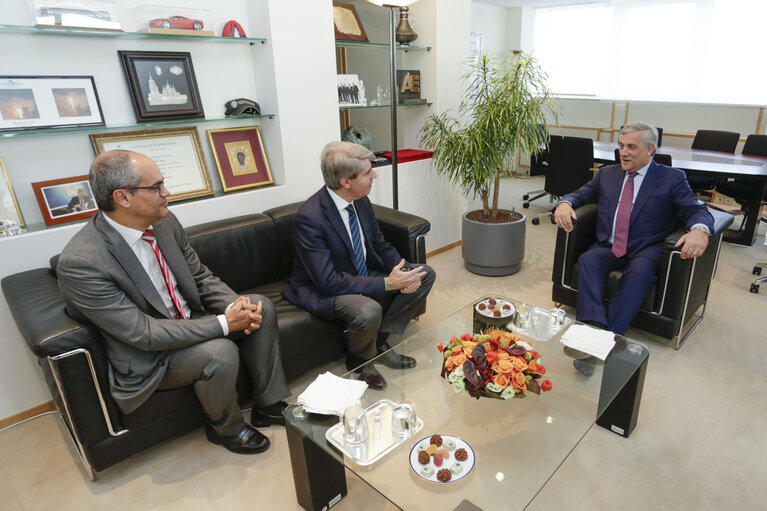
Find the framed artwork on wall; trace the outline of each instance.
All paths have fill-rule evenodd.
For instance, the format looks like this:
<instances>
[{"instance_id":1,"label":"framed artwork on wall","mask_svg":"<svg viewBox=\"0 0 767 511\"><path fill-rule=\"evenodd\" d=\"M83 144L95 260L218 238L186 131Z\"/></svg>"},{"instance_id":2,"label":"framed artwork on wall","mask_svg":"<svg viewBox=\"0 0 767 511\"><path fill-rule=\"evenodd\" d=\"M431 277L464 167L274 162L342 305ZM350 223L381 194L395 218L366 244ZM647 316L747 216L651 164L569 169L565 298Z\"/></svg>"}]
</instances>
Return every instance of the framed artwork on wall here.
<instances>
[{"instance_id":1,"label":"framed artwork on wall","mask_svg":"<svg viewBox=\"0 0 767 511\"><path fill-rule=\"evenodd\" d=\"M134 112L138 122L162 120L205 118L190 53L186 52L118 51L122 66L129 86Z\"/></svg>"},{"instance_id":2,"label":"framed artwork on wall","mask_svg":"<svg viewBox=\"0 0 767 511\"><path fill-rule=\"evenodd\" d=\"M338 74L337 78L338 104L348 106L352 105L363 106L367 104L364 85L357 74Z\"/></svg>"},{"instance_id":3,"label":"framed artwork on wall","mask_svg":"<svg viewBox=\"0 0 767 511\"><path fill-rule=\"evenodd\" d=\"M266 185L274 182L263 143L259 126L211 130L207 130L207 134L214 157L224 192Z\"/></svg>"},{"instance_id":4,"label":"framed artwork on wall","mask_svg":"<svg viewBox=\"0 0 767 511\"><path fill-rule=\"evenodd\" d=\"M92 194L87 175L82 175L65 178L31 183L46 225L52 225L89 217L96 213L98 209Z\"/></svg>"},{"instance_id":5,"label":"framed artwork on wall","mask_svg":"<svg viewBox=\"0 0 767 511\"><path fill-rule=\"evenodd\" d=\"M61 128L88 126L105 126L104 120L93 76L0 76L0 131Z\"/></svg>"},{"instance_id":6,"label":"framed artwork on wall","mask_svg":"<svg viewBox=\"0 0 767 511\"><path fill-rule=\"evenodd\" d=\"M357 13L354 5L333 1L333 15L335 30L335 39L345 41L359 41L368 42L368 38Z\"/></svg>"},{"instance_id":7,"label":"framed artwork on wall","mask_svg":"<svg viewBox=\"0 0 767 511\"><path fill-rule=\"evenodd\" d=\"M6 221L14 222L20 227L24 227L24 221L9 177L5 165L4 159L0 157L0 169L2 173L0 176L0 221L4 226ZM0 236L6 234L3 226L0 230Z\"/></svg>"},{"instance_id":8,"label":"framed artwork on wall","mask_svg":"<svg viewBox=\"0 0 767 511\"><path fill-rule=\"evenodd\" d=\"M170 202L211 195L214 191L204 156L197 128L193 126L136 131L99 133L90 135L93 146L97 155L109 150L127 150L143 154L155 161L164 177L165 186L171 193L167 200Z\"/></svg>"}]
</instances>

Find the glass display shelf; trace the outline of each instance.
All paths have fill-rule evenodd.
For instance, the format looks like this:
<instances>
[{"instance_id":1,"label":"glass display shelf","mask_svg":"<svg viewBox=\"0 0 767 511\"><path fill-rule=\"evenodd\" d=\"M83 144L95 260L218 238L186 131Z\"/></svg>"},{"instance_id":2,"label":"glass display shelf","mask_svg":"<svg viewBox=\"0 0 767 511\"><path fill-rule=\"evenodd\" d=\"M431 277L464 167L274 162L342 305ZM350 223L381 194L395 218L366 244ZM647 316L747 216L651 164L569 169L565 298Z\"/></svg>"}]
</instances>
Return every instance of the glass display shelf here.
<instances>
[{"instance_id":1,"label":"glass display shelf","mask_svg":"<svg viewBox=\"0 0 767 511\"><path fill-rule=\"evenodd\" d=\"M356 41L346 41L336 40L336 47L357 48L389 48L389 43L380 43ZM402 50L406 52L411 51L431 51L431 46L425 46L405 45L397 44L397 49Z\"/></svg>"},{"instance_id":2,"label":"glass display shelf","mask_svg":"<svg viewBox=\"0 0 767 511\"><path fill-rule=\"evenodd\" d=\"M120 130L127 130L148 129L178 125L238 120L249 120L265 118L273 119L276 114L263 114L256 116L188 119L180 120L134 124L99 126L70 127L64 128L36 129L5 131L0 131L0 138L10 137L33 136L87 132L98 132Z\"/></svg>"},{"instance_id":3,"label":"glass display shelf","mask_svg":"<svg viewBox=\"0 0 767 511\"><path fill-rule=\"evenodd\" d=\"M370 109L385 108L390 108L391 104L386 104L382 105L368 105L364 106L352 105L339 105L339 109L342 111L351 110ZM413 107L426 106L430 106L434 103L427 102L429 103L407 104L398 104L397 107Z\"/></svg>"},{"instance_id":4,"label":"glass display shelf","mask_svg":"<svg viewBox=\"0 0 767 511\"><path fill-rule=\"evenodd\" d=\"M133 39L153 38L154 39L176 39L195 40L220 42L247 42L252 45L256 43L266 44L266 38L245 38L214 36L204 36L167 34L143 32L133 32L66 27L51 27L29 26L0 24L0 32L26 34L62 35L73 36L106 37Z\"/></svg>"}]
</instances>

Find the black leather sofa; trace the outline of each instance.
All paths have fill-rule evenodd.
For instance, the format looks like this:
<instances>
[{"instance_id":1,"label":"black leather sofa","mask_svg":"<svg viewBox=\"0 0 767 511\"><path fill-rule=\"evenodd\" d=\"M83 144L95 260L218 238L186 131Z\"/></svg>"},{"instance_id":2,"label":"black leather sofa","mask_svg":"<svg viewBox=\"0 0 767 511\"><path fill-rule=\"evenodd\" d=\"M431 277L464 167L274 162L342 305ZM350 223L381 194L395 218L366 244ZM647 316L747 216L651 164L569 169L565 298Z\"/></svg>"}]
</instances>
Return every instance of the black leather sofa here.
<instances>
[{"instance_id":1,"label":"black leather sofa","mask_svg":"<svg viewBox=\"0 0 767 511\"><path fill-rule=\"evenodd\" d=\"M723 232L733 221L732 214L710 209L715 221L715 230L703 255L694 259L681 259L679 250L673 246L684 233L684 229L678 229L665 239L664 254L659 279L649 292L631 326L674 341L677 350L703 318L711 281L714 277L722 241ZM585 205L575 210L578 219L570 233L558 228L552 276L553 285L552 298L556 303L577 307L578 277L577 259L596 239L597 205ZM605 306L618 287L621 275L621 271L614 271L609 274L606 286ZM694 323L684 332L684 328L700 309L700 313Z\"/></svg>"},{"instance_id":2,"label":"black leather sofa","mask_svg":"<svg viewBox=\"0 0 767 511\"><path fill-rule=\"evenodd\" d=\"M205 418L191 386L156 392L147 402L130 414L122 413L111 398L107 377L107 362L99 333L93 325L80 322L67 315L55 274L56 255L51 261L51 267L31 270L8 276L2 280L2 288L11 312L30 350L36 355L49 388L79 454L88 478L95 480L96 473L148 447L198 427ZM344 332L339 324L326 321L295 307L282 298L280 292L291 272L294 255L292 236L293 218L300 202L254 214L195 226L187 229L190 241L203 263L238 293L258 292L272 299L277 308L283 364L288 380L345 354ZM411 262L425 262L425 235L430 229L430 223L422 218L380 206L373 206L384 236ZM247 371L243 364L238 382L238 390L243 408L249 407L250 386Z\"/></svg>"}]
</instances>

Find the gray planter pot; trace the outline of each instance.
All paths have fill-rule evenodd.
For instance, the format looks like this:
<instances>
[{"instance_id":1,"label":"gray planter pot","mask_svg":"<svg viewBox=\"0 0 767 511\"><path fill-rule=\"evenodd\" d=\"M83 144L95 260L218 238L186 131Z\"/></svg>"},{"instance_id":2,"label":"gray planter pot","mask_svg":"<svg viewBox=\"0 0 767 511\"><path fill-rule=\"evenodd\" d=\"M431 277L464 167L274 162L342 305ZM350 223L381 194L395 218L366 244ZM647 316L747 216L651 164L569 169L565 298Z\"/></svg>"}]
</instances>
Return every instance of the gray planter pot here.
<instances>
[{"instance_id":1,"label":"gray planter pot","mask_svg":"<svg viewBox=\"0 0 767 511\"><path fill-rule=\"evenodd\" d=\"M525 250L526 216L522 213L522 218L516 222L504 223L483 223L467 219L467 212L462 219L462 256L465 262L465 268L474 273L487 276L502 276L514 274L520 270Z\"/></svg>"}]
</instances>

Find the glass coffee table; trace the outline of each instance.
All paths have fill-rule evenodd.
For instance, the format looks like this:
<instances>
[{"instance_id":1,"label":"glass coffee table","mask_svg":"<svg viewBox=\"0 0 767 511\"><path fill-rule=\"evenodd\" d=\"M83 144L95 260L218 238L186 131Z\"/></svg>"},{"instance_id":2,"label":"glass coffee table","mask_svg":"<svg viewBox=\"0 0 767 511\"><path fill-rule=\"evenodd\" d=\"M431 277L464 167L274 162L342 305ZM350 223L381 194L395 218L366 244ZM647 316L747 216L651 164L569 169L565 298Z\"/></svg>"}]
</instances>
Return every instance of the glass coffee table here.
<instances>
[{"instance_id":1,"label":"glass coffee table","mask_svg":"<svg viewBox=\"0 0 767 511\"><path fill-rule=\"evenodd\" d=\"M573 359L585 355L566 349L559 341L562 331L547 341L537 341L522 335L540 355L554 389L537 395L528 391L521 397L504 400L456 394L451 384L440 376L443 357L436 346L472 330L474 302L431 327L417 333L395 348L398 352L417 358L416 368L401 370L391 369L370 360L388 381L384 391L366 390L361 405L365 407L384 399L412 404L424 428L370 466L361 466L327 441L325 433L339 422L339 417L296 413L293 405L286 410L286 428L298 503L309 511L328 509L346 495L345 466L397 507L407 510L454 510L465 500L482 510L524 509L595 423L627 437L635 426L649 351L643 344L617 335L615 347L605 361L586 362L586 371L575 370ZM458 481L443 483L426 481L411 468L411 450L432 434L451 435L471 447L476 461ZM500 297L518 305L516 300Z\"/></svg>"}]
</instances>

